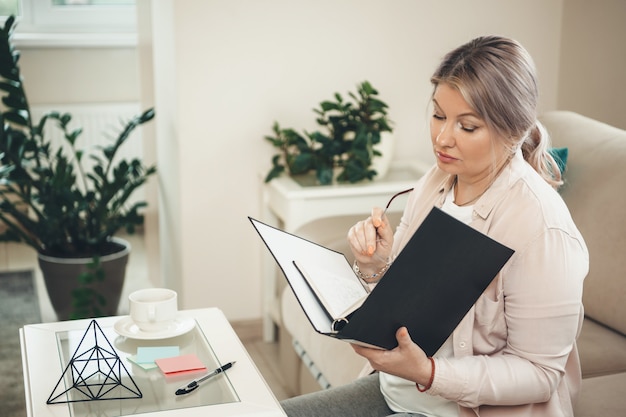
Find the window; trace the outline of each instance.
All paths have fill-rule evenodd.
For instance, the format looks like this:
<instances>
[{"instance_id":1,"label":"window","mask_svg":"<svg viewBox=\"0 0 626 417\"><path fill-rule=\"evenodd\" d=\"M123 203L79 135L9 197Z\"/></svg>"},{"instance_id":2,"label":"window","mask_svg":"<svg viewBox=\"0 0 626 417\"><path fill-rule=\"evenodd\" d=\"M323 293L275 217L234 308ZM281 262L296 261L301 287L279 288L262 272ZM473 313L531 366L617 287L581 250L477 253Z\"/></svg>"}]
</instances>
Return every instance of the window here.
<instances>
[{"instance_id":1,"label":"window","mask_svg":"<svg viewBox=\"0 0 626 417\"><path fill-rule=\"evenodd\" d=\"M33 44L38 46L89 45L107 45L136 44L136 9L135 0L0 0L0 10L3 21L9 14L15 14L18 20L18 24L15 35L16 42L24 47Z\"/></svg>"}]
</instances>

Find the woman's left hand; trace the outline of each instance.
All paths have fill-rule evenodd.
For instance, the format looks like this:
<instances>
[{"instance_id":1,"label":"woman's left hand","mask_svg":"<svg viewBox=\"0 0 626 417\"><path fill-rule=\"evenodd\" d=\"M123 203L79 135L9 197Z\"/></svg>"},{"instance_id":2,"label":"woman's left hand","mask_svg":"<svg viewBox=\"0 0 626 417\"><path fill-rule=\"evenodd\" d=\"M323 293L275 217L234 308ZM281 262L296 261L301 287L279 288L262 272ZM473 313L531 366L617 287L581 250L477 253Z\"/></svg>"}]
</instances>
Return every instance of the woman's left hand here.
<instances>
[{"instance_id":1,"label":"woman's left hand","mask_svg":"<svg viewBox=\"0 0 626 417\"><path fill-rule=\"evenodd\" d=\"M416 344L412 340L406 327L400 327L396 333L396 338L398 342L398 346L392 350L383 350L374 348L370 348L354 344L352 346L356 353L366 358L375 370L383 372L425 385L429 382L432 371L432 366L430 361L423 350Z\"/></svg>"}]
</instances>

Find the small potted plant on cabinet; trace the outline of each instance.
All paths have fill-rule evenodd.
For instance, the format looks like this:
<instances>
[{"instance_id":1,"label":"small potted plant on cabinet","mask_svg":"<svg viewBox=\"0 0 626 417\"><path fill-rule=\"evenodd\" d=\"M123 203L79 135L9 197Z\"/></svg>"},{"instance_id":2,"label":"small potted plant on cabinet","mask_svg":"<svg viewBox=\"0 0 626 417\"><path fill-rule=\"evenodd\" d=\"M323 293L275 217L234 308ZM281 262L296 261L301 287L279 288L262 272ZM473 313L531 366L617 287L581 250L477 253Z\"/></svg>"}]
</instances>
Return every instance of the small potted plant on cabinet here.
<instances>
[{"instance_id":1,"label":"small potted plant on cabinet","mask_svg":"<svg viewBox=\"0 0 626 417\"><path fill-rule=\"evenodd\" d=\"M313 109L317 116L316 121L322 130L302 134L291 128L281 128L277 121L273 126L273 135L264 138L281 151L272 158L272 167L264 180L268 182L285 172L292 176L303 175L314 171L318 184L329 184L334 181L354 183L367 179L372 180L378 173L372 166L373 158L382 156L377 147L383 138L385 132L392 132L391 122L387 115L387 104L378 98L378 92L369 82L365 81L357 86L357 93L349 93L350 100L345 100L339 93L335 93L334 100L320 102L319 109ZM384 140L392 140L389 136Z\"/></svg>"},{"instance_id":2,"label":"small potted plant on cabinet","mask_svg":"<svg viewBox=\"0 0 626 417\"><path fill-rule=\"evenodd\" d=\"M0 241L25 243L36 250L50 299L59 319L93 317L116 314L123 284L126 262L130 248L127 242L114 236L119 230L124 229L130 233L143 223L142 209L146 202L130 202L129 198L157 169L153 166L146 166L138 159L127 160L116 157L120 148L138 126L154 118L154 111L150 109L128 122L114 140L87 155L76 146L82 129L71 130L68 126L72 115L52 112L45 115L37 123L33 119L18 66L19 54L10 43L15 21L11 16L0 31L0 94L2 101L0 108L0 219L5 225ZM51 128L61 129L66 143L56 145L46 138L45 131ZM91 168L86 170L85 157L91 159Z\"/></svg>"}]
</instances>

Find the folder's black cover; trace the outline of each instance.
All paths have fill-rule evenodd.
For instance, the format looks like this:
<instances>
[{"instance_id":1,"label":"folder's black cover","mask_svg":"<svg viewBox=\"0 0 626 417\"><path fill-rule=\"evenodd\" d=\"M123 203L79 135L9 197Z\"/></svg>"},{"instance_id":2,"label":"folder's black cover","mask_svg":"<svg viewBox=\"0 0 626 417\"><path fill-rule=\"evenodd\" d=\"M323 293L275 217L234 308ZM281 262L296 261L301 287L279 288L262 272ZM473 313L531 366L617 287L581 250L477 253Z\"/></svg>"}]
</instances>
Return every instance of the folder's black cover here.
<instances>
[{"instance_id":1,"label":"folder's black cover","mask_svg":"<svg viewBox=\"0 0 626 417\"><path fill-rule=\"evenodd\" d=\"M306 301L302 298L304 292L296 281L303 278L296 269L286 269L286 262L275 251L280 248L274 247L264 238L266 244L283 270L305 313L318 332L345 340L388 349L398 346L395 334L398 328L406 325L412 338L430 357L438 350L489 284L512 255L514 251L438 209L434 207L414 234L360 308L351 315L347 324L336 333L323 331L315 324L314 313L307 311L306 304L312 302L308 296ZM310 242L299 250L309 251L330 250ZM263 234L255 224L256 220L250 219L263 239ZM287 234L292 239L298 237Z\"/></svg>"},{"instance_id":2,"label":"folder's black cover","mask_svg":"<svg viewBox=\"0 0 626 417\"><path fill-rule=\"evenodd\" d=\"M450 216L434 207L361 307L351 316L349 321L335 337L351 339L392 350L397 344L395 334L398 328L406 325L412 338L430 357L438 350L489 284L512 255L514 251Z\"/></svg>"}]
</instances>

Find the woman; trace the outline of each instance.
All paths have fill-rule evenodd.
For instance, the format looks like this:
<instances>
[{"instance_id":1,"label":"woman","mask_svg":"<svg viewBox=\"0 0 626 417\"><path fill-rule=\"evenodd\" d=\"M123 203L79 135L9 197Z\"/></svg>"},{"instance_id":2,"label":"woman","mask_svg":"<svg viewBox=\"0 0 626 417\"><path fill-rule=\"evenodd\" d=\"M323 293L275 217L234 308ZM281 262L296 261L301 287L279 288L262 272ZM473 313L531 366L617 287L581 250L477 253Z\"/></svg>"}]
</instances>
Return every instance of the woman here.
<instances>
[{"instance_id":1,"label":"woman","mask_svg":"<svg viewBox=\"0 0 626 417\"><path fill-rule=\"evenodd\" d=\"M408 200L401 222L394 234L382 209L374 207L371 216L350 228L348 237L355 259L355 272L368 284L375 285L431 209L436 206L514 250L514 255L495 278L434 357L428 358L403 327L397 330L398 347L389 351L352 346L378 372L342 387L284 401L282 405L289 416L322 415L383 416L402 413L427 416L573 416L573 403L580 384L580 367L575 342L583 320L582 285L588 269L588 253L583 240L556 188L562 183L558 167L548 152L549 139L536 118L537 90L534 66L529 55L518 42L502 37L488 36L475 39L449 53L431 78L434 89L432 98L431 139L437 163L416 185ZM415 265L416 280L419 276L419 265Z\"/></svg>"}]
</instances>

